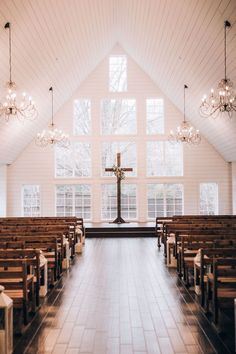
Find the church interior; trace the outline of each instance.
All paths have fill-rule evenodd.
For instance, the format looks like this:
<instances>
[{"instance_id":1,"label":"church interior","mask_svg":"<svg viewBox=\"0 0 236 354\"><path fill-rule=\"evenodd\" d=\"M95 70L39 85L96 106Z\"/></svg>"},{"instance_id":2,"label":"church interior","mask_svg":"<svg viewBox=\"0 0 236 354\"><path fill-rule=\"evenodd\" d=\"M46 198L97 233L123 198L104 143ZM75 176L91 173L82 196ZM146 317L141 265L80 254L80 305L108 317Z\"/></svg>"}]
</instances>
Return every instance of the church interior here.
<instances>
[{"instance_id":1,"label":"church interior","mask_svg":"<svg viewBox=\"0 0 236 354\"><path fill-rule=\"evenodd\" d=\"M236 353L236 31L236 0L0 0L0 299L0 354L190 354Z\"/></svg>"}]
</instances>

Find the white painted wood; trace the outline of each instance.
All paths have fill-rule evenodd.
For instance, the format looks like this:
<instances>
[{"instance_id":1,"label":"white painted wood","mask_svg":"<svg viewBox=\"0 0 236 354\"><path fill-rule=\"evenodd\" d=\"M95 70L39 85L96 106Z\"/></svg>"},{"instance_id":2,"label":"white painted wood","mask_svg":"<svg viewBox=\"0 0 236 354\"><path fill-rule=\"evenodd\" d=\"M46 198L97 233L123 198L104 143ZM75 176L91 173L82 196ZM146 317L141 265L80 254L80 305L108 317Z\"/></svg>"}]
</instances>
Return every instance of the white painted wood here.
<instances>
[{"instance_id":1,"label":"white painted wood","mask_svg":"<svg viewBox=\"0 0 236 354\"><path fill-rule=\"evenodd\" d=\"M147 0L143 1L131 0L61 0L53 1L43 0L39 1L23 0L1 0L0 21L2 28L0 32L0 61L1 65L0 76L0 97L4 96L4 84L8 79L8 33L3 27L8 20L12 23L13 78L21 91L29 91L37 102L39 117L35 122L22 125L15 122L7 124L0 123L0 164L12 163L36 135L50 121L50 98L47 89L53 84L55 91L55 112L63 106L116 43L120 43L125 49L149 75L156 84L179 109L183 110L182 86L186 82L189 86L187 105L187 117L203 134L226 161L236 161L236 113L232 120L224 119L204 119L199 116L198 109L203 94L208 93L211 87L216 85L223 76L223 22L227 19L233 24L228 33L228 75L236 86L236 0Z\"/></svg>"},{"instance_id":2,"label":"white painted wood","mask_svg":"<svg viewBox=\"0 0 236 354\"><path fill-rule=\"evenodd\" d=\"M71 140L86 141L90 139L92 146L92 178L54 178L54 154L51 148L41 149L32 142L21 154L9 168L8 179L8 215L21 215L21 209L20 192L22 184L40 184L41 198L41 211L43 216L55 214L55 185L60 184L88 183L92 185L93 200L92 209L92 218L93 222L99 222L101 218L100 206L101 202L101 184L111 180L115 183L114 179L101 177L101 142L111 140L109 136L101 137L100 132L100 101L106 97L117 97L117 94L108 92L108 61L108 55L88 77L70 99L61 108L55 116L56 124L71 134ZM230 166L222 157L204 138L199 147L184 147L184 177L146 177L146 141L157 140L157 136L146 136L145 120L146 98L155 97L163 97L165 102L165 135L159 135L158 139L166 139L171 129L177 127L183 119L183 114L162 92L142 69L136 63L132 58L128 56L128 93L118 93L119 97L137 98L137 135L132 138L139 146L137 153L138 169L138 177L127 177L124 183L138 183L138 221L147 221L146 183L184 183L184 214L199 214L199 184L203 182L215 182L219 184L219 214L230 214L232 210L231 199L231 177ZM93 137L89 138L85 136L73 137L73 100L83 97L91 98L92 126ZM125 54L122 48L116 45L110 54L118 53ZM126 141L126 136L117 136L117 140Z\"/></svg>"},{"instance_id":3,"label":"white painted wood","mask_svg":"<svg viewBox=\"0 0 236 354\"><path fill-rule=\"evenodd\" d=\"M1 167L0 165L0 215L1 217L5 217L6 216L7 208L7 167L6 165L2 165Z\"/></svg>"},{"instance_id":4,"label":"white painted wood","mask_svg":"<svg viewBox=\"0 0 236 354\"><path fill-rule=\"evenodd\" d=\"M232 203L233 205L232 210L233 208L232 213L236 215L236 162L233 162L232 165Z\"/></svg>"}]
</instances>

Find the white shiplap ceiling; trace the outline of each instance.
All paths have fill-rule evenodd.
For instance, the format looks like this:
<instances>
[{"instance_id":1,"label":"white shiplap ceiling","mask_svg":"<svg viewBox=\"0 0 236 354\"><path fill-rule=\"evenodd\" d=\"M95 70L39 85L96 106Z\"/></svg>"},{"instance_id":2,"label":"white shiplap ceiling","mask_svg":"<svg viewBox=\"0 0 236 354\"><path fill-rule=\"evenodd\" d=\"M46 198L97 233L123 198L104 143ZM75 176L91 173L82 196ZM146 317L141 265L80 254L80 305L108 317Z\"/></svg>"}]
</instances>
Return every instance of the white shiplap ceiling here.
<instances>
[{"instance_id":1,"label":"white shiplap ceiling","mask_svg":"<svg viewBox=\"0 0 236 354\"><path fill-rule=\"evenodd\" d=\"M236 161L236 112L232 119L204 119L199 116L198 109L203 93L207 93L223 76L223 24L226 19L230 21L232 26L228 33L228 75L236 86L236 0L0 0L0 47L0 98L4 93L4 84L8 79L8 33L3 27L8 20L12 25L13 49L13 78L20 87L31 93L36 100L39 111L39 117L36 121L23 124L14 122L0 124L0 164L13 162L20 153L35 136L50 121L50 98L47 90L51 84L57 93L55 97L55 111L68 100L83 81L108 53L117 41L173 102L181 111L183 107L183 83L189 86L186 111L189 119L227 161Z\"/></svg>"}]
</instances>

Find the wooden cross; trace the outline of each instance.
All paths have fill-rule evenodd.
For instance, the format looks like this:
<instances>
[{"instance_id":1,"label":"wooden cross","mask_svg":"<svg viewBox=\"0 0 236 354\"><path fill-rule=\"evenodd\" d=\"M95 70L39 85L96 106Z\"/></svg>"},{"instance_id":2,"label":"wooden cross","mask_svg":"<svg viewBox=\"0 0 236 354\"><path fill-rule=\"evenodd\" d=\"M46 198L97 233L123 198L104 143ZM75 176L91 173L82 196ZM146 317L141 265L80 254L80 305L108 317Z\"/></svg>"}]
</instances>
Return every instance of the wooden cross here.
<instances>
[{"instance_id":1,"label":"wooden cross","mask_svg":"<svg viewBox=\"0 0 236 354\"><path fill-rule=\"evenodd\" d=\"M117 216L113 223L119 223L117 224L125 223L125 221L121 216L121 180L125 178L125 176L124 172L130 172L134 170L131 168L125 168L121 167L121 154L119 153L117 153L117 165L112 167L113 168L105 168L105 171L108 172L113 172L117 179Z\"/></svg>"}]
</instances>

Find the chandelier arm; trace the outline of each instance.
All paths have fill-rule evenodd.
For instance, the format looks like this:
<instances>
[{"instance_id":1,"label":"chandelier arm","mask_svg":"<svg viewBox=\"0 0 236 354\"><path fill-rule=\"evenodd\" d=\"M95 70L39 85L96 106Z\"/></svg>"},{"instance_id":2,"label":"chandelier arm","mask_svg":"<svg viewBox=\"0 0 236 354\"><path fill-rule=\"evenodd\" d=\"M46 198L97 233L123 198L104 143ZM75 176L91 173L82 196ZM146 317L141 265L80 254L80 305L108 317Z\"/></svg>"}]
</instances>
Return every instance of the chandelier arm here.
<instances>
[{"instance_id":1,"label":"chandelier arm","mask_svg":"<svg viewBox=\"0 0 236 354\"><path fill-rule=\"evenodd\" d=\"M223 106L221 104L219 105L208 115L213 116L214 114L214 113L218 111L220 106ZM218 113L219 115L219 112Z\"/></svg>"}]
</instances>

